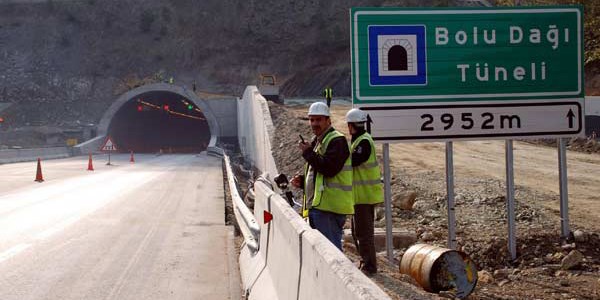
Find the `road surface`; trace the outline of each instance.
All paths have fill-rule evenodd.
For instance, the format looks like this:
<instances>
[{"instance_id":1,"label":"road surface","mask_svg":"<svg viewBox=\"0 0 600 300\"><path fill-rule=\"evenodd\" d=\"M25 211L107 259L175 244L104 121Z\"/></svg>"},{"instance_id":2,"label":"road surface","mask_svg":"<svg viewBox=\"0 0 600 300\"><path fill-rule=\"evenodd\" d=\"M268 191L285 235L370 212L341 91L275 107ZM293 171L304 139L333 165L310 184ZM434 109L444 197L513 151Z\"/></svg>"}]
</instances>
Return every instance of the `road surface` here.
<instances>
[{"instance_id":1,"label":"road surface","mask_svg":"<svg viewBox=\"0 0 600 300\"><path fill-rule=\"evenodd\" d=\"M0 165L0 295L1 299L230 299L239 293L237 266L232 241L232 230L224 224L223 182L220 159L202 155L138 155L134 164L129 163L129 155L112 155L113 166L106 166L106 156L96 157L94 163L95 171L87 171L87 157L42 161L42 171L45 183L34 182L36 162Z\"/></svg>"}]
</instances>

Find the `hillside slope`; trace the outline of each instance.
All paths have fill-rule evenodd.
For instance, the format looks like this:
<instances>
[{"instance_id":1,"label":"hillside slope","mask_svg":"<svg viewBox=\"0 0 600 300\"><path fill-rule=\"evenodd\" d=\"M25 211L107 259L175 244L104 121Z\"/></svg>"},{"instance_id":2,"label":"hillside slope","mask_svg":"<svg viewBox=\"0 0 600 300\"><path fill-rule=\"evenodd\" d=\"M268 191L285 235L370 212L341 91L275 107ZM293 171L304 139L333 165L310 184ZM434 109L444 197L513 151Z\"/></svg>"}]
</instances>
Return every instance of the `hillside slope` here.
<instances>
[{"instance_id":1,"label":"hillside slope","mask_svg":"<svg viewBox=\"0 0 600 300\"><path fill-rule=\"evenodd\" d=\"M163 80L172 76L177 84L191 87L194 82L200 90L239 96L246 85L256 83L260 73L276 74L286 97L317 96L324 85L332 86L337 96L350 96L349 8L360 6L453 6L464 2L444 0L419 1L415 0L311 0L303 1L281 0L246 1L228 0L83 0L79 1L51 0L0 0L0 102L18 104L3 112L6 121L3 129L29 125L44 125L62 127L84 123L97 123L106 109L118 95L142 83ZM600 93L600 80L595 69L586 75L588 81L599 88L596 92L588 88L591 94Z\"/></svg>"}]
</instances>

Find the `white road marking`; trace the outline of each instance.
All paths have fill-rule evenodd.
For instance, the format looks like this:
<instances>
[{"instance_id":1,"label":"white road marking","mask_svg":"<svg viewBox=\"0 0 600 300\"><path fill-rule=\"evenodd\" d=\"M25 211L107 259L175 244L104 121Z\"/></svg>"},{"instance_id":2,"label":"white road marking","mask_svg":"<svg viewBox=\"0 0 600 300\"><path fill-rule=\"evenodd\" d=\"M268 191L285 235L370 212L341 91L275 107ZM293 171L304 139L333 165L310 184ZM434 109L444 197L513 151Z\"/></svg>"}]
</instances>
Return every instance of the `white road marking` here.
<instances>
[{"instance_id":1,"label":"white road marking","mask_svg":"<svg viewBox=\"0 0 600 300\"><path fill-rule=\"evenodd\" d=\"M0 263L6 260L7 260L23 251L28 248L32 246L31 244L19 244L5 251L0 253Z\"/></svg>"},{"instance_id":2,"label":"white road marking","mask_svg":"<svg viewBox=\"0 0 600 300\"><path fill-rule=\"evenodd\" d=\"M164 172L132 172L115 171L97 176L73 179L54 183L43 189L36 189L4 196L0 198L0 214L4 212L4 216L0 219L0 252L4 246L9 248L0 253L0 263L15 256L24 250L48 238L65 230L86 216L100 209L114 200L123 197L130 191L152 180ZM10 245L11 242L22 242L14 246Z\"/></svg>"}]
</instances>

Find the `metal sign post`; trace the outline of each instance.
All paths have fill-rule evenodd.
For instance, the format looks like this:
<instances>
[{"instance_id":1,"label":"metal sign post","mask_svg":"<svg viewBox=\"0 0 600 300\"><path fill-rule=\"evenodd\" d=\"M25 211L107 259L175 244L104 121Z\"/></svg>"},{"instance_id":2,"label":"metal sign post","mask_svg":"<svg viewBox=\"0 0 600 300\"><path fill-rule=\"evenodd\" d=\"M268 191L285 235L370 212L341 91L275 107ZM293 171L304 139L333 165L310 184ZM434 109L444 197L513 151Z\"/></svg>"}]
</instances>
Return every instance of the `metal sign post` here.
<instances>
[{"instance_id":1,"label":"metal sign post","mask_svg":"<svg viewBox=\"0 0 600 300\"><path fill-rule=\"evenodd\" d=\"M561 238L564 242L569 238L571 234L569 226L568 203L568 186L567 171L566 148L566 139L562 138L558 140L558 150L559 172L560 196L560 205L561 227Z\"/></svg>"},{"instance_id":2,"label":"metal sign post","mask_svg":"<svg viewBox=\"0 0 600 300\"><path fill-rule=\"evenodd\" d=\"M106 165L111 165L111 152L116 151L117 151L117 147L116 146L112 140L110 136L109 135L102 146L101 145L100 151L107 152L108 152L108 163L107 161Z\"/></svg>"},{"instance_id":3,"label":"metal sign post","mask_svg":"<svg viewBox=\"0 0 600 300\"><path fill-rule=\"evenodd\" d=\"M454 171L453 164L453 142L446 142L446 172L447 194L447 206L448 234L448 248L456 250L455 212L454 189L454 179L453 175Z\"/></svg>"},{"instance_id":4,"label":"metal sign post","mask_svg":"<svg viewBox=\"0 0 600 300\"><path fill-rule=\"evenodd\" d=\"M383 150L384 177L384 193L386 229L386 249L388 260L389 262L393 262L393 248L392 219L391 196L391 175L390 168L389 147L389 143L384 143L382 148Z\"/></svg>"},{"instance_id":5,"label":"metal sign post","mask_svg":"<svg viewBox=\"0 0 600 300\"><path fill-rule=\"evenodd\" d=\"M384 143L384 155L389 160L389 142L409 142L446 141L446 171L448 206L448 244L450 248L456 247L455 229L452 142L458 140L533 138L561 138L582 136L584 128L583 43L583 5L575 6L479 8L352 8L350 12L352 85L353 106L367 112L374 122L370 126L370 133L375 141ZM514 187L512 141L506 141L507 208L509 215L509 246L513 259L516 253L514 210ZM561 202L562 236L569 236L566 173L564 141L560 141L559 154L561 173ZM387 227L391 231L391 211L386 207Z\"/></svg>"},{"instance_id":6,"label":"metal sign post","mask_svg":"<svg viewBox=\"0 0 600 300\"><path fill-rule=\"evenodd\" d=\"M513 140L505 140L505 153L506 175L506 205L508 220L508 247L512 260L516 260L516 248L515 213L514 184L513 151Z\"/></svg>"}]
</instances>

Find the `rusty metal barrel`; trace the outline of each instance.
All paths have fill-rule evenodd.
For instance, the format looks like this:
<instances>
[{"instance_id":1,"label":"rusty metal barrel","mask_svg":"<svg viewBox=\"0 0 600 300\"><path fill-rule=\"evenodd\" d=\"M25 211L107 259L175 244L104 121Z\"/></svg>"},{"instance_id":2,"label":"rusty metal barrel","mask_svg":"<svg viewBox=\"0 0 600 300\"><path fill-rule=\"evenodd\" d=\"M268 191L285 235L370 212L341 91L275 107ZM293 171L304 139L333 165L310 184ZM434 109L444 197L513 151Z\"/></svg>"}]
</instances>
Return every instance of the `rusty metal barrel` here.
<instances>
[{"instance_id":1,"label":"rusty metal barrel","mask_svg":"<svg viewBox=\"0 0 600 300\"><path fill-rule=\"evenodd\" d=\"M456 296L460 298L464 298L470 294L475 288L477 280L477 270L475 265L469 257L463 252L431 245L423 244L415 244L408 249L402 257L400 268L400 272L408 275L415 279L419 285L429 292L437 293L441 291L456 290Z\"/></svg>"}]
</instances>

